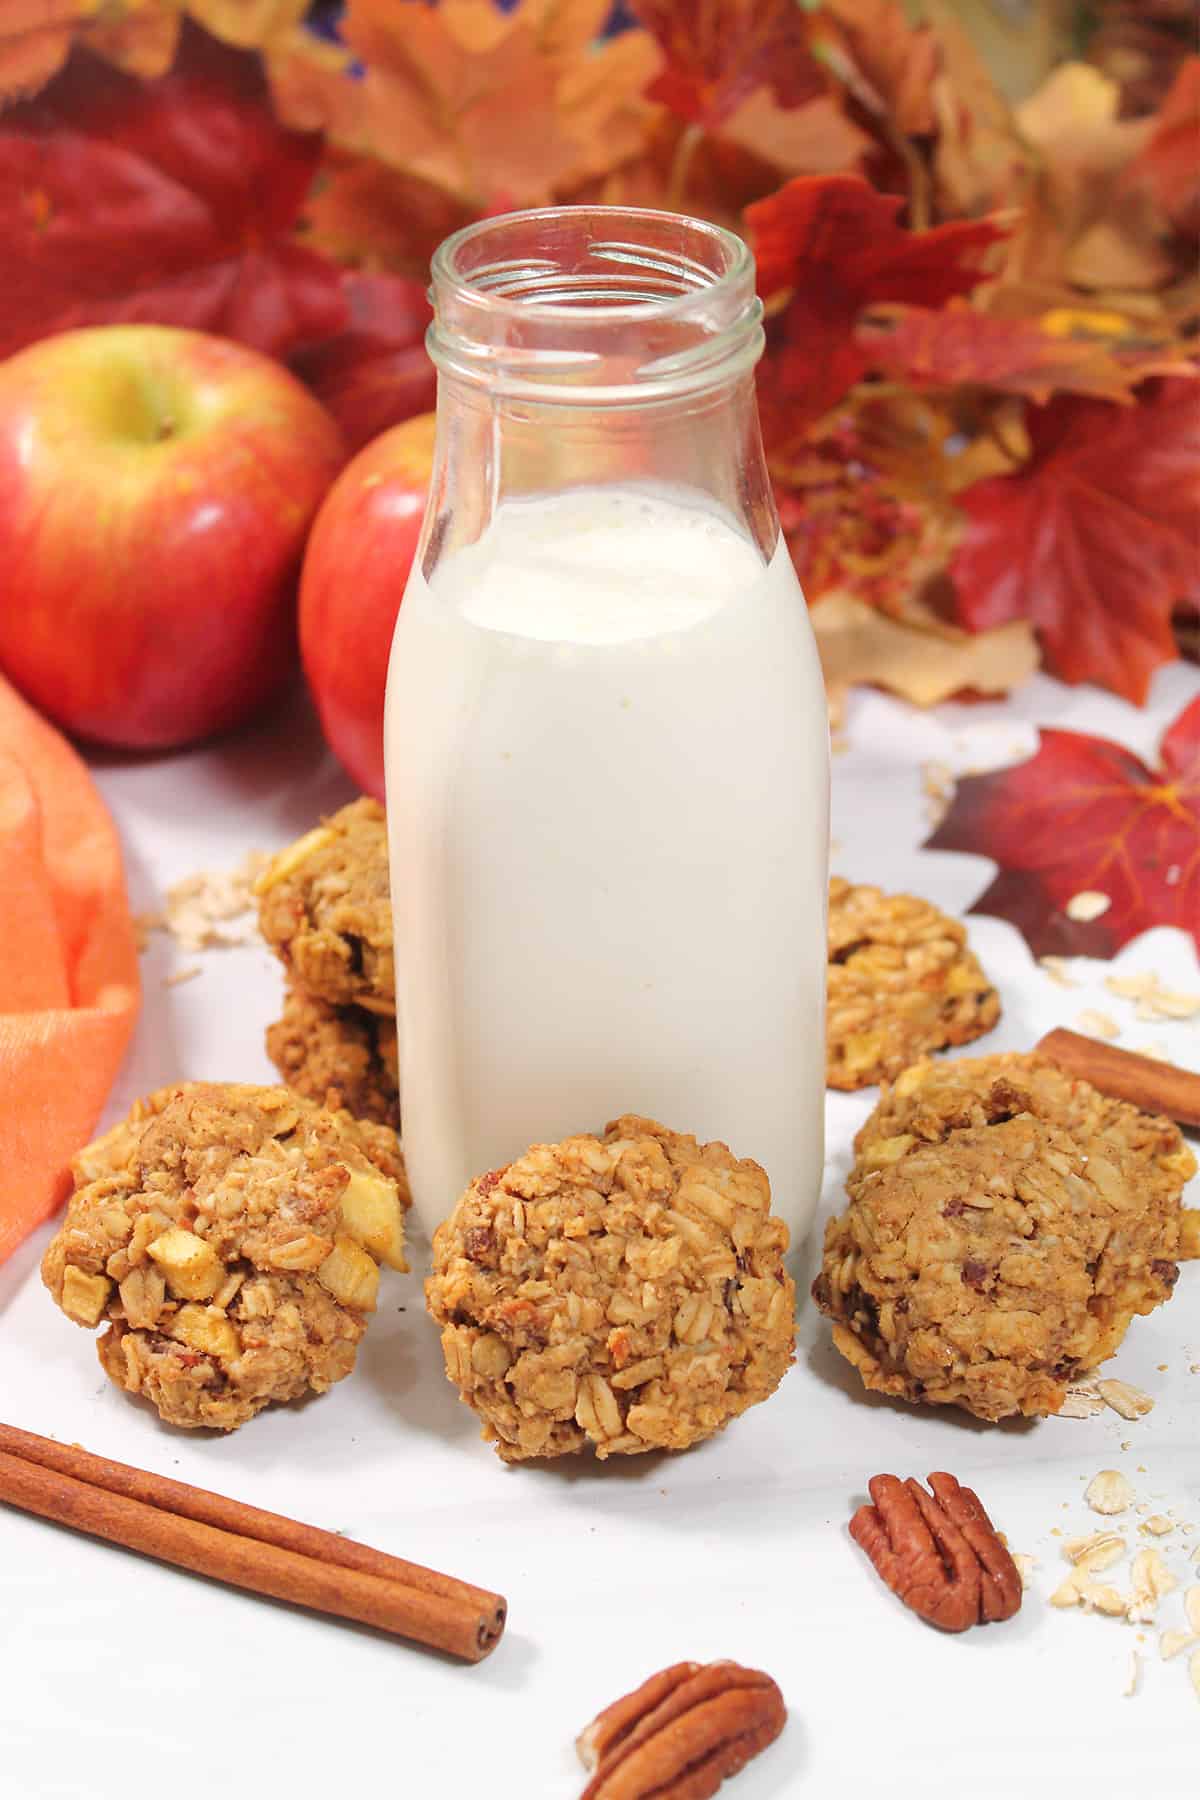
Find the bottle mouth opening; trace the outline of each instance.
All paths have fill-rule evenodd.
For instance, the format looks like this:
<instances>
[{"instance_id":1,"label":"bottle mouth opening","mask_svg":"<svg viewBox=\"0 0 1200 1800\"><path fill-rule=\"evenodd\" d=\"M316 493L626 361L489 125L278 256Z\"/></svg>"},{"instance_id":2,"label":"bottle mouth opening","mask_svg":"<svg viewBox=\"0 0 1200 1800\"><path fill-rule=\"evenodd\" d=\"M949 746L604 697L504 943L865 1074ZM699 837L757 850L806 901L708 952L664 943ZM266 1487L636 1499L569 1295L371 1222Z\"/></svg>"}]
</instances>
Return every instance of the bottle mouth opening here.
<instances>
[{"instance_id":1,"label":"bottle mouth opening","mask_svg":"<svg viewBox=\"0 0 1200 1800\"><path fill-rule=\"evenodd\" d=\"M580 206L538 209L479 221L445 240L433 258L431 295L436 315L427 341L438 369L504 394L579 402L618 403L633 396L642 401L715 385L754 363L762 347L761 306L754 292L754 259L741 238L709 222L650 209Z\"/></svg>"}]
</instances>

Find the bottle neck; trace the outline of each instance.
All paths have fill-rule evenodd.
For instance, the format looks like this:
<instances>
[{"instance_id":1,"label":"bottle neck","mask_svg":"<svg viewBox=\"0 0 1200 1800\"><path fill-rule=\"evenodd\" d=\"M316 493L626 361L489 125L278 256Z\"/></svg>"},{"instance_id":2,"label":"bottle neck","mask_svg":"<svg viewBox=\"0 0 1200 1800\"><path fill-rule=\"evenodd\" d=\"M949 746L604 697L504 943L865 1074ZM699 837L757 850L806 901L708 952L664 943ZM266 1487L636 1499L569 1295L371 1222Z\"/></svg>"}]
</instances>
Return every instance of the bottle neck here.
<instances>
[{"instance_id":1,"label":"bottle neck","mask_svg":"<svg viewBox=\"0 0 1200 1800\"><path fill-rule=\"evenodd\" d=\"M441 558L479 540L505 502L560 494L570 490L619 486L647 490L718 510L756 545L765 562L775 550L779 527L761 442L753 375L746 370L725 384L694 393L626 406L515 400L474 383L457 381L443 370L439 378L435 464L420 563L428 580Z\"/></svg>"}]
</instances>

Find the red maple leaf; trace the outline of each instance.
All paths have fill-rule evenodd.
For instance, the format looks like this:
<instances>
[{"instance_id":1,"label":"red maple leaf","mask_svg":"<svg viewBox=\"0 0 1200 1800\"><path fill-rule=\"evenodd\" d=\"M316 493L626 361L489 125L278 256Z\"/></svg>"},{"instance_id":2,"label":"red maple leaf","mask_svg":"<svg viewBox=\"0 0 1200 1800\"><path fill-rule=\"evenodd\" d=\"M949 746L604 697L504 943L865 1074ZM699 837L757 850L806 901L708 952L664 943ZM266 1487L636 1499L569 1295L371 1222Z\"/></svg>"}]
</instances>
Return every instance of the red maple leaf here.
<instances>
[{"instance_id":1,"label":"red maple leaf","mask_svg":"<svg viewBox=\"0 0 1200 1800\"><path fill-rule=\"evenodd\" d=\"M1177 926L1191 935L1200 952L1200 695L1176 719L1161 742L1161 768L1152 770L1121 744L1067 730L1043 729L1037 754L1014 767L959 780L952 807L924 847L967 852L991 858L1001 870L970 910L1006 919L1021 931L1034 954L1080 954L1107 959L1138 933L1157 926ZM1081 892L1103 894L1111 903L1098 919L1076 920L1067 916L1067 902Z\"/></svg>"},{"instance_id":2,"label":"red maple leaf","mask_svg":"<svg viewBox=\"0 0 1200 1800\"><path fill-rule=\"evenodd\" d=\"M869 368L867 354L854 336L858 314L868 305L882 300L934 307L969 291L983 278L983 256L1006 232L1006 224L994 218L954 222L923 231L907 231L896 222L903 198L878 192L859 176L797 177L768 198L745 209L757 259L759 291L768 305L768 352L759 386L767 438L775 448L795 440L809 423L835 405Z\"/></svg>"},{"instance_id":3,"label":"red maple leaf","mask_svg":"<svg viewBox=\"0 0 1200 1800\"><path fill-rule=\"evenodd\" d=\"M1191 56L1184 61L1154 121L1154 130L1146 144L1124 173L1123 184L1149 192L1178 230L1193 235L1200 233L1200 56Z\"/></svg>"},{"instance_id":4,"label":"red maple leaf","mask_svg":"<svg viewBox=\"0 0 1200 1800\"><path fill-rule=\"evenodd\" d=\"M1200 390L1188 380L1162 381L1129 409L1067 395L1029 413L1030 459L1018 472L977 482L958 497L969 523L951 564L961 622L976 631L1028 615L1037 627L1050 668L1068 683L1094 681L1141 704L1154 668L1176 656L1170 621L1174 605L1197 592L1200 503Z\"/></svg>"},{"instance_id":5,"label":"red maple leaf","mask_svg":"<svg viewBox=\"0 0 1200 1800\"><path fill-rule=\"evenodd\" d=\"M295 242L290 233L315 171L321 138L283 129L272 113L258 57L219 44L195 27L187 28L171 72L144 83L81 51L35 100L12 109L0 119L0 241L4 246L0 299L0 357L49 332L96 323L147 321L215 331L275 355L338 330L347 315L337 267Z\"/></svg>"},{"instance_id":6,"label":"red maple leaf","mask_svg":"<svg viewBox=\"0 0 1200 1800\"><path fill-rule=\"evenodd\" d=\"M660 44L666 64L647 89L649 95L686 120L712 131L758 88L767 86L784 107L795 107L827 90L828 82L809 49L809 23L795 0L635 0L634 10Z\"/></svg>"},{"instance_id":7,"label":"red maple leaf","mask_svg":"<svg viewBox=\"0 0 1200 1800\"><path fill-rule=\"evenodd\" d=\"M336 419L351 454L389 427L434 406L437 376L423 344L431 313L424 284L404 277L346 271L342 278L350 315L346 328L321 344L294 357L291 365Z\"/></svg>"}]
</instances>

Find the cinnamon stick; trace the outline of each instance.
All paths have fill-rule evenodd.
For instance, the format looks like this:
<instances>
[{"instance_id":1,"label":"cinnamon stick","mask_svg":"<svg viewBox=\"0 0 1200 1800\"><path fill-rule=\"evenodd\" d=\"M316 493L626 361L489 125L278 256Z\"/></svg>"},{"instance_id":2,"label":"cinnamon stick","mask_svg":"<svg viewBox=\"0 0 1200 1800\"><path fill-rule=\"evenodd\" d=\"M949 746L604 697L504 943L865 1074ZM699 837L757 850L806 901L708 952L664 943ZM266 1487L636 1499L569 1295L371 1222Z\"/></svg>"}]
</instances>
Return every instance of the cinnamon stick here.
<instances>
[{"instance_id":1,"label":"cinnamon stick","mask_svg":"<svg viewBox=\"0 0 1200 1800\"><path fill-rule=\"evenodd\" d=\"M162 1476L114 1462L6 1425L0 1425L0 1500L162 1560L251 1591L360 1622L475 1662L490 1654L503 1632L507 1605L501 1596L337 1535Z\"/></svg>"},{"instance_id":2,"label":"cinnamon stick","mask_svg":"<svg viewBox=\"0 0 1200 1800\"><path fill-rule=\"evenodd\" d=\"M1046 1034L1035 1046L1035 1053L1071 1076L1087 1080L1100 1091L1152 1113L1161 1113L1183 1125L1200 1128L1200 1074L1125 1050L1060 1027Z\"/></svg>"}]
</instances>

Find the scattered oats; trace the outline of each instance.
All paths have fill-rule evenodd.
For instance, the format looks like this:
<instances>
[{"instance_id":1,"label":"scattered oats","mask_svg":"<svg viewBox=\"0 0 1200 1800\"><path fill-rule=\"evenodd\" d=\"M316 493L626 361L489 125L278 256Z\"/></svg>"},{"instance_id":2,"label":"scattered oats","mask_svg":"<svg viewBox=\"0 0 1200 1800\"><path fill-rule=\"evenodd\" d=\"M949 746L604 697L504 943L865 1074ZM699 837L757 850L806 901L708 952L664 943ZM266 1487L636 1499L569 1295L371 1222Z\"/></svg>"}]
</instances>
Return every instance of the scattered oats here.
<instances>
[{"instance_id":1,"label":"scattered oats","mask_svg":"<svg viewBox=\"0 0 1200 1800\"><path fill-rule=\"evenodd\" d=\"M1115 1378L1097 1380L1096 1388L1105 1403L1125 1419L1132 1420L1145 1416L1154 1407L1154 1401L1142 1391L1125 1382Z\"/></svg>"},{"instance_id":2,"label":"scattered oats","mask_svg":"<svg viewBox=\"0 0 1200 1800\"><path fill-rule=\"evenodd\" d=\"M183 878L167 891L166 927L184 947L192 950L253 943L257 937L253 888L255 880L272 859L264 852L252 851L236 868L226 871L203 871Z\"/></svg>"},{"instance_id":3,"label":"scattered oats","mask_svg":"<svg viewBox=\"0 0 1200 1800\"><path fill-rule=\"evenodd\" d=\"M160 912L145 912L134 915L132 921L137 949L139 953L144 952L148 946L151 935L156 932L166 930L166 916Z\"/></svg>"},{"instance_id":4,"label":"scattered oats","mask_svg":"<svg viewBox=\"0 0 1200 1800\"><path fill-rule=\"evenodd\" d=\"M1187 1589L1184 1596L1184 1611L1189 1625L1196 1634L1200 1636L1200 1585L1194 1585Z\"/></svg>"},{"instance_id":5,"label":"scattered oats","mask_svg":"<svg viewBox=\"0 0 1200 1800\"><path fill-rule=\"evenodd\" d=\"M1182 1535L1191 1535L1196 1527L1190 1522L1184 1522L1180 1527Z\"/></svg>"},{"instance_id":6,"label":"scattered oats","mask_svg":"<svg viewBox=\"0 0 1200 1800\"><path fill-rule=\"evenodd\" d=\"M1132 1697L1137 1693L1142 1663L1142 1659L1139 1653L1135 1649L1130 1655L1130 1666L1125 1685L1122 1691L1124 1697Z\"/></svg>"},{"instance_id":7,"label":"scattered oats","mask_svg":"<svg viewBox=\"0 0 1200 1800\"><path fill-rule=\"evenodd\" d=\"M1132 1440L1125 1440L1121 1442L1120 1447L1123 1452L1128 1452L1132 1447Z\"/></svg>"},{"instance_id":8,"label":"scattered oats","mask_svg":"<svg viewBox=\"0 0 1200 1800\"><path fill-rule=\"evenodd\" d=\"M1137 1552L1131 1563L1131 1589L1127 1605L1127 1615L1133 1623L1153 1624L1158 1601L1177 1587L1178 1582L1157 1550L1148 1548Z\"/></svg>"},{"instance_id":9,"label":"scattered oats","mask_svg":"<svg viewBox=\"0 0 1200 1800\"><path fill-rule=\"evenodd\" d=\"M1112 903L1110 896L1096 890L1083 890L1070 898L1066 903L1064 910L1068 918L1080 922L1090 922L1099 918L1109 909Z\"/></svg>"},{"instance_id":10,"label":"scattered oats","mask_svg":"<svg viewBox=\"0 0 1200 1800\"><path fill-rule=\"evenodd\" d=\"M1200 1014L1200 994L1174 993L1162 990L1149 1001L1160 1017L1176 1019L1188 1019Z\"/></svg>"},{"instance_id":11,"label":"scattered oats","mask_svg":"<svg viewBox=\"0 0 1200 1800\"><path fill-rule=\"evenodd\" d=\"M953 773L945 764L930 761L922 766L922 791L925 798L925 811L928 822L935 826L940 823L947 811L954 793L955 778Z\"/></svg>"},{"instance_id":12,"label":"scattered oats","mask_svg":"<svg viewBox=\"0 0 1200 1800\"><path fill-rule=\"evenodd\" d=\"M1049 1605L1062 1609L1076 1606L1082 1597L1077 1577L1073 1574L1064 1579L1049 1597Z\"/></svg>"},{"instance_id":13,"label":"scattered oats","mask_svg":"<svg viewBox=\"0 0 1200 1800\"><path fill-rule=\"evenodd\" d=\"M1200 1014L1200 995L1177 992L1165 987L1156 972L1125 977L1108 976L1105 984L1111 993L1136 1001L1136 1016L1143 1020L1166 1019L1187 1019Z\"/></svg>"},{"instance_id":14,"label":"scattered oats","mask_svg":"<svg viewBox=\"0 0 1200 1800\"><path fill-rule=\"evenodd\" d=\"M1104 1410L1105 1402L1092 1384L1072 1384L1067 1387L1065 1399L1056 1416L1081 1419L1090 1417Z\"/></svg>"},{"instance_id":15,"label":"scattered oats","mask_svg":"<svg viewBox=\"0 0 1200 1800\"><path fill-rule=\"evenodd\" d=\"M1088 1572L1098 1573L1120 1561L1126 1553L1126 1543L1123 1537L1115 1533L1100 1532L1065 1541L1062 1553L1076 1566Z\"/></svg>"},{"instance_id":16,"label":"scattered oats","mask_svg":"<svg viewBox=\"0 0 1200 1800\"><path fill-rule=\"evenodd\" d=\"M1118 1590L1111 1585L1085 1582L1079 1582L1079 1597L1085 1611L1089 1612L1096 1611L1110 1617L1125 1617L1128 1603Z\"/></svg>"},{"instance_id":17,"label":"scattered oats","mask_svg":"<svg viewBox=\"0 0 1200 1800\"><path fill-rule=\"evenodd\" d=\"M1039 1566L1036 1558L1031 1555L1017 1552L1010 1552L1013 1562L1017 1569L1021 1580L1023 1590L1028 1590L1031 1584L1033 1571Z\"/></svg>"},{"instance_id":18,"label":"scattered oats","mask_svg":"<svg viewBox=\"0 0 1200 1800\"><path fill-rule=\"evenodd\" d=\"M1134 1491L1127 1479L1121 1472L1114 1470L1102 1470L1092 1478L1085 1491L1084 1500L1092 1510L1105 1515L1118 1514L1128 1509L1134 1499Z\"/></svg>"},{"instance_id":19,"label":"scattered oats","mask_svg":"<svg viewBox=\"0 0 1200 1800\"><path fill-rule=\"evenodd\" d=\"M1150 1509L1150 1502L1140 1502L1134 1509L1140 1516L1148 1513ZM1139 1465L1140 1472L1144 1472L1144 1468Z\"/></svg>"},{"instance_id":20,"label":"scattered oats","mask_svg":"<svg viewBox=\"0 0 1200 1800\"><path fill-rule=\"evenodd\" d=\"M1161 1660L1167 1661L1197 1641L1196 1634L1186 1630L1175 1628L1161 1632L1159 1643L1159 1653Z\"/></svg>"},{"instance_id":21,"label":"scattered oats","mask_svg":"<svg viewBox=\"0 0 1200 1800\"><path fill-rule=\"evenodd\" d=\"M1200 1648L1193 1651L1189 1661L1189 1674L1192 1686L1198 1698L1200 1698Z\"/></svg>"},{"instance_id":22,"label":"scattered oats","mask_svg":"<svg viewBox=\"0 0 1200 1800\"><path fill-rule=\"evenodd\" d=\"M1038 959L1040 966L1049 978L1061 987L1068 988L1078 987L1079 983L1071 978L1069 972L1069 962L1065 957L1053 955L1044 955Z\"/></svg>"},{"instance_id":23,"label":"scattered oats","mask_svg":"<svg viewBox=\"0 0 1200 1800\"><path fill-rule=\"evenodd\" d=\"M1105 979L1105 985L1110 992L1124 998L1141 999L1147 998L1159 989L1161 985L1159 976L1153 972L1126 976L1110 976Z\"/></svg>"},{"instance_id":24,"label":"scattered oats","mask_svg":"<svg viewBox=\"0 0 1200 1800\"><path fill-rule=\"evenodd\" d=\"M1120 1035L1120 1028L1110 1015L1089 1009L1081 1013L1075 1021L1077 1027L1081 1032L1094 1037L1111 1040Z\"/></svg>"},{"instance_id":25,"label":"scattered oats","mask_svg":"<svg viewBox=\"0 0 1200 1800\"><path fill-rule=\"evenodd\" d=\"M1149 1533L1155 1536L1165 1536L1175 1529L1174 1521L1162 1514L1155 1514L1148 1518L1139 1526L1139 1530L1144 1533Z\"/></svg>"},{"instance_id":26,"label":"scattered oats","mask_svg":"<svg viewBox=\"0 0 1200 1800\"><path fill-rule=\"evenodd\" d=\"M174 987L190 981L200 976L203 971L197 964L175 971L163 978L163 987Z\"/></svg>"}]
</instances>

